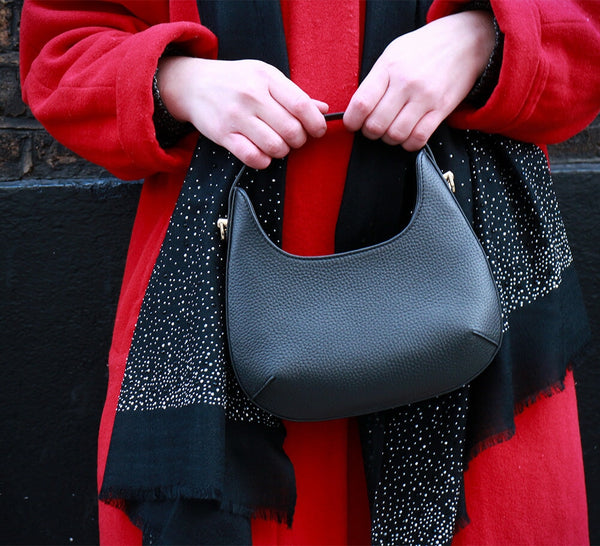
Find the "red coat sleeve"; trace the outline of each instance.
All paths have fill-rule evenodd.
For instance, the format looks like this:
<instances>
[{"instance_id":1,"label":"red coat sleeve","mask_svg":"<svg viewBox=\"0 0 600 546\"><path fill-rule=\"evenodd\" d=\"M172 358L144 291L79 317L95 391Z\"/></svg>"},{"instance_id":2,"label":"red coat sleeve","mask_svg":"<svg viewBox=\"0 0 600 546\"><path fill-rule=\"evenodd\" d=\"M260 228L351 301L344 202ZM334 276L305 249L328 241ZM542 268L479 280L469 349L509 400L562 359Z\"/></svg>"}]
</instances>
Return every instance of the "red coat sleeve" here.
<instances>
[{"instance_id":1,"label":"red coat sleeve","mask_svg":"<svg viewBox=\"0 0 600 546\"><path fill-rule=\"evenodd\" d=\"M600 109L600 0L491 0L491 5L504 37L503 61L498 84L486 104L478 110L463 104L450 118L450 123L458 128L475 129L491 133L499 133L519 140L541 143L555 143L569 138L584 128L597 116ZM428 20L433 20L453 13L460 9L467 0L435 0L428 14Z\"/></svg>"},{"instance_id":2,"label":"red coat sleeve","mask_svg":"<svg viewBox=\"0 0 600 546\"><path fill-rule=\"evenodd\" d=\"M35 116L57 140L83 157L106 168L117 176L126 179L144 178L154 173L179 171L189 159L189 142L164 151L158 144L152 119L153 108L152 81L158 60L168 43L177 42L189 55L212 58L216 55L217 39L209 30L199 24L194 0L178 0L176 10L171 9L167 0L157 0L153 2L92 0L66 1L49 0L41 1L25 0L21 21L21 77L23 97ZM191 21L169 22L169 12L178 11L183 16L187 10L192 15Z\"/></svg>"}]
</instances>

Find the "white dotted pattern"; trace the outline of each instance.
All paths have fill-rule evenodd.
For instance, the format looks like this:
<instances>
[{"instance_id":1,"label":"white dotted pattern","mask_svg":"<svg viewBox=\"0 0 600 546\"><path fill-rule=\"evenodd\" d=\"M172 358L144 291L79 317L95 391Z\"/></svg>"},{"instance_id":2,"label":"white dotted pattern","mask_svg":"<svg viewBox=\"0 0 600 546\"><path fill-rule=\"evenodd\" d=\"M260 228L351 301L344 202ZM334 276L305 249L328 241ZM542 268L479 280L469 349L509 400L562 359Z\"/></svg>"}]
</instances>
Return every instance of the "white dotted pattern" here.
<instances>
[{"instance_id":1,"label":"white dotted pattern","mask_svg":"<svg viewBox=\"0 0 600 546\"><path fill-rule=\"evenodd\" d=\"M468 401L468 386L442 397L367 418L367 434L372 437L382 433L383 439L378 483L372 494L372 543L379 545L402 544L429 545L448 544L452 539L456 522L462 482L463 452Z\"/></svg>"},{"instance_id":2,"label":"white dotted pattern","mask_svg":"<svg viewBox=\"0 0 600 546\"><path fill-rule=\"evenodd\" d=\"M136 411L183 407L194 403L224 406L227 418L278 427L278 421L250 403L239 389L227 362L222 286L225 250L215 223L219 215L225 215L229 185L234 163L218 170L214 162L209 185L185 184L180 198L151 279L136 329L118 405L118 411ZM501 294L506 330L511 312L556 288L572 259L544 155L537 147L514 142L502 137L470 132L466 133L471 162L474 227L489 258ZM460 496L468 391L467 387L442 397L366 418L366 438L384 434L378 481L372 493L372 539L374 544L450 544L453 535ZM270 235L276 235L282 196L275 194L256 209Z\"/></svg>"},{"instance_id":3,"label":"white dotted pattern","mask_svg":"<svg viewBox=\"0 0 600 546\"><path fill-rule=\"evenodd\" d=\"M232 176L240 167L232 158L226 167L217 167L215 156L206 185L197 180L186 180L150 280L136 327L119 398L118 411L136 411L174 408L197 404L217 405L225 408L227 418L232 420L255 421L279 426L274 418L256 407L243 395L234 378L228 360L224 322L224 305L225 245L216 226L217 219L227 214L227 202ZM256 210L273 237L277 232L278 218L271 218L280 207L282 197L277 193ZM243 185L252 184L253 171L247 171ZM193 161L201 161L197 153Z\"/></svg>"},{"instance_id":4,"label":"white dotted pattern","mask_svg":"<svg viewBox=\"0 0 600 546\"><path fill-rule=\"evenodd\" d=\"M506 331L510 313L548 293L560 284L563 272L573 261L544 154L538 147L513 141L503 137L467 132L467 143L471 159L471 174L475 229L489 258L501 296ZM372 544L443 545L452 543L461 495L466 420L468 405L468 386L443 397L365 418L368 439L383 434L383 441L374 448L382 450L381 459L373 451L373 445L367 450L381 467L376 469L378 480L372 492Z\"/></svg>"},{"instance_id":5,"label":"white dotted pattern","mask_svg":"<svg viewBox=\"0 0 600 546\"><path fill-rule=\"evenodd\" d=\"M563 272L572 262L572 256L556 196L554 192L546 158L541 149L533 145L517 142L504 137L467 131L467 143L470 147L475 217L475 230L489 259L500 294L504 313L504 328L508 330L508 319L511 312L547 294L560 285Z\"/></svg>"}]
</instances>

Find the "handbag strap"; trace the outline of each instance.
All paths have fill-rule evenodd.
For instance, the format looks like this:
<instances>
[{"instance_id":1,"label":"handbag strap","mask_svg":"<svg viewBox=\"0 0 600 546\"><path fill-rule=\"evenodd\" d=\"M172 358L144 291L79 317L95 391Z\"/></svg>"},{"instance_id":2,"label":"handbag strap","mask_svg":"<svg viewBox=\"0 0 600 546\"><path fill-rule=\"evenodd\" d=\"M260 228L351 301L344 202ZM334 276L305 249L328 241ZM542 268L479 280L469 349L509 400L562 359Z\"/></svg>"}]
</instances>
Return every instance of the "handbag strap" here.
<instances>
[{"instance_id":1,"label":"handbag strap","mask_svg":"<svg viewBox=\"0 0 600 546\"><path fill-rule=\"evenodd\" d=\"M343 111L339 112L324 114L325 121L334 121L339 120L343 118L344 112ZM239 171L234 180L233 185L236 186L239 181L246 170L247 166L243 164Z\"/></svg>"},{"instance_id":2,"label":"handbag strap","mask_svg":"<svg viewBox=\"0 0 600 546\"><path fill-rule=\"evenodd\" d=\"M344 113L342 110L341 112L329 113L324 115L324 117L326 121L330 121L339 120L343 118Z\"/></svg>"},{"instance_id":3,"label":"handbag strap","mask_svg":"<svg viewBox=\"0 0 600 546\"><path fill-rule=\"evenodd\" d=\"M228 223L227 218L219 218L217 222L217 226L220 231L222 241L226 239L227 223ZM239 185L239 183L247 169L247 165L243 164L235 177L231 187L231 190ZM454 194L455 190L454 176L452 172L448 171L442 175L451 190ZM329 113L324 115L324 117L327 122L332 121L341 120L345 112L341 111L339 112ZM437 167L437 164L431 150L427 144L426 144L424 148L435 166Z\"/></svg>"}]
</instances>

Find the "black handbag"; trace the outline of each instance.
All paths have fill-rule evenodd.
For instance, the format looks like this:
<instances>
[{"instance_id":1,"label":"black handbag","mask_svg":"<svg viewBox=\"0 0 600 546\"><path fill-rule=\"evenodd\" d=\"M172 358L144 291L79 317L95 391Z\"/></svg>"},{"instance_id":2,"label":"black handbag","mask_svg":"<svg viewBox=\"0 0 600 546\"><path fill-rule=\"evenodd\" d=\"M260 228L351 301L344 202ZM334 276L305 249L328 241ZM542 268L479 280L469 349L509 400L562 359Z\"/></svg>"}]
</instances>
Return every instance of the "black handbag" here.
<instances>
[{"instance_id":1,"label":"black handbag","mask_svg":"<svg viewBox=\"0 0 600 546\"><path fill-rule=\"evenodd\" d=\"M231 188L227 224L226 325L231 362L241 388L256 405L281 418L300 421L325 420L377 412L440 395L468 383L489 365L501 345L503 323L499 296L485 253L427 146L416 155L417 198L410 222L400 233L385 242L353 251L318 257L303 257L290 254L277 247L263 231L247 192L238 186L244 167Z\"/></svg>"}]
</instances>

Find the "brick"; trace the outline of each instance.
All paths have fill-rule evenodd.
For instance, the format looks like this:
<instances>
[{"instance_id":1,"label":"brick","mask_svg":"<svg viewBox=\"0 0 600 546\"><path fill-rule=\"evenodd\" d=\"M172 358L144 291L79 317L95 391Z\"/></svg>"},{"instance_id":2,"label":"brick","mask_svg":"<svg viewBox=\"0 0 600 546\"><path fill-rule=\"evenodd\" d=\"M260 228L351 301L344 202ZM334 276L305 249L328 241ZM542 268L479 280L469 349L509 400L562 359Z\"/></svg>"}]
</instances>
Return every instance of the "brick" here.
<instances>
[{"instance_id":1,"label":"brick","mask_svg":"<svg viewBox=\"0 0 600 546\"><path fill-rule=\"evenodd\" d=\"M12 19L13 2L2 0L0 3L0 49L6 50L13 44L12 37Z\"/></svg>"},{"instance_id":2,"label":"brick","mask_svg":"<svg viewBox=\"0 0 600 546\"><path fill-rule=\"evenodd\" d=\"M103 178L110 176L104 169L81 158L59 143L43 130L33 132L33 176L36 178L95 178L93 177Z\"/></svg>"},{"instance_id":3,"label":"brick","mask_svg":"<svg viewBox=\"0 0 600 546\"><path fill-rule=\"evenodd\" d=\"M9 117L4 118L0 117L0 131L5 130L15 129L28 130L43 130L42 125L30 115L26 117L24 116L15 118Z\"/></svg>"},{"instance_id":4,"label":"brick","mask_svg":"<svg viewBox=\"0 0 600 546\"><path fill-rule=\"evenodd\" d=\"M19 82L18 67L0 67L0 117L6 116L11 117L15 117L22 116L28 113L28 109L22 101Z\"/></svg>"},{"instance_id":5,"label":"brick","mask_svg":"<svg viewBox=\"0 0 600 546\"><path fill-rule=\"evenodd\" d=\"M9 50L18 52L20 16L23 0L0 0L0 54Z\"/></svg>"},{"instance_id":6,"label":"brick","mask_svg":"<svg viewBox=\"0 0 600 546\"><path fill-rule=\"evenodd\" d=\"M14 51L18 52L19 46L19 34L21 13L23 2L23 0L16 0L11 2L12 6L12 21L11 38L13 52Z\"/></svg>"},{"instance_id":7,"label":"brick","mask_svg":"<svg viewBox=\"0 0 600 546\"><path fill-rule=\"evenodd\" d=\"M596 162L600 161L600 118L594 121L588 128L566 141L562 143L549 146L549 154L552 162Z\"/></svg>"},{"instance_id":8,"label":"brick","mask_svg":"<svg viewBox=\"0 0 600 546\"><path fill-rule=\"evenodd\" d=\"M17 180L30 173L32 169L31 144L31 136L27 133L16 131L4 131L0 133L0 181Z\"/></svg>"},{"instance_id":9,"label":"brick","mask_svg":"<svg viewBox=\"0 0 600 546\"><path fill-rule=\"evenodd\" d=\"M2 52L0 49L0 66L4 67L5 66L13 66L18 68L19 64L19 55L17 51L12 51Z\"/></svg>"}]
</instances>

